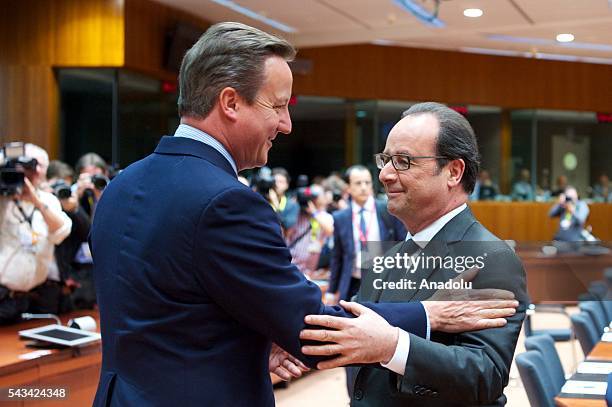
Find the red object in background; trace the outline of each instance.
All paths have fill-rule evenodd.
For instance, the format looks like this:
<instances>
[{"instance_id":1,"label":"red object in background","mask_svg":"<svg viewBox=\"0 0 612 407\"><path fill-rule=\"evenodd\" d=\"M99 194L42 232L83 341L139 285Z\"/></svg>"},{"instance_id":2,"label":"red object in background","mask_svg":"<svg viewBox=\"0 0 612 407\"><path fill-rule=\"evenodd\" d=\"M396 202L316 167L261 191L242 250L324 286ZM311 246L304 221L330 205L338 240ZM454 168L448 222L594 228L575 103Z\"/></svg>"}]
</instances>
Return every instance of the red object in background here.
<instances>
[{"instance_id":1,"label":"red object in background","mask_svg":"<svg viewBox=\"0 0 612 407\"><path fill-rule=\"evenodd\" d=\"M166 81L162 81L162 85L161 86L162 92L168 94L175 93L177 90L177 83L175 82Z\"/></svg>"},{"instance_id":2,"label":"red object in background","mask_svg":"<svg viewBox=\"0 0 612 407\"><path fill-rule=\"evenodd\" d=\"M297 97L296 95L292 95L290 98L289 102L288 103L289 106L292 106L297 104Z\"/></svg>"},{"instance_id":3,"label":"red object in background","mask_svg":"<svg viewBox=\"0 0 612 407\"><path fill-rule=\"evenodd\" d=\"M451 109L454 110L464 116L467 116L468 114L468 108L465 106L447 106Z\"/></svg>"},{"instance_id":4,"label":"red object in background","mask_svg":"<svg viewBox=\"0 0 612 407\"><path fill-rule=\"evenodd\" d=\"M612 113L605 113L597 112L596 115L598 123L612 123Z\"/></svg>"}]
</instances>

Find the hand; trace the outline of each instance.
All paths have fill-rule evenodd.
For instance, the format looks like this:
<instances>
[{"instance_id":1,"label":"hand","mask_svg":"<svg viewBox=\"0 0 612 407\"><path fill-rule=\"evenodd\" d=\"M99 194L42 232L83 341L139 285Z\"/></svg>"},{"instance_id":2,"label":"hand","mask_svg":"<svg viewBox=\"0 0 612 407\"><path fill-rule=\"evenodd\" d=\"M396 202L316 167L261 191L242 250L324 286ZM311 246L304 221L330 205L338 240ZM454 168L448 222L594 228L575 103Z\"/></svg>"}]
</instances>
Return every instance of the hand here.
<instances>
[{"instance_id":1,"label":"hand","mask_svg":"<svg viewBox=\"0 0 612 407\"><path fill-rule=\"evenodd\" d=\"M59 200L61 204L63 210L67 212L72 213L76 211L78 206L78 201L75 195L73 194L68 198Z\"/></svg>"},{"instance_id":2,"label":"hand","mask_svg":"<svg viewBox=\"0 0 612 407\"><path fill-rule=\"evenodd\" d=\"M81 173L78 178L77 183L77 193L78 199L82 198L85 191L85 190L89 189L93 191L95 188L92 182L91 181L91 175L87 173Z\"/></svg>"},{"instance_id":3,"label":"hand","mask_svg":"<svg viewBox=\"0 0 612 407\"><path fill-rule=\"evenodd\" d=\"M273 344L270 352L269 361L269 372L275 374L285 381L289 380L293 377L296 378L301 376L303 372L311 370L300 361L291 355L274 343Z\"/></svg>"},{"instance_id":4,"label":"hand","mask_svg":"<svg viewBox=\"0 0 612 407\"><path fill-rule=\"evenodd\" d=\"M399 335L399 329L388 324L386 320L372 310L358 303L340 301L340 305L346 310L354 314L358 318L346 318L323 315L309 315L305 317L305 322L310 325L317 325L327 328L322 330L306 329L300 333L300 339L331 343L319 345L302 346L302 352L307 355L331 356L339 355L332 359L318 363L317 369L329 369L356 363L388 363L392 358L396 348Z\"/></svg>"},{"instance_id":5,"label":"hand","mask_svg":"<svg viewBox=\"0 0 612 407\"><path fill-rule=\"evenodd\" d=\"M307 204L306 211L309 215L313 216L318 210L315 205L313 201L308 201Z\"/></svg>"},{"instance_id":6,"label":"hand","mask_svg":"<svg viewBox=\"0 0 612 407\"><path fill-rule=\"evenodd\" d=\"M269 201L271 205L274 209L276 211L278 211L280 206L280 200L277 193L276 192L272 187L268 192Z\"/></svg>"},{"instance_id":7,"label":"hand","mask_svg":"<svg viewBox=\"0 0 612 407\"><path fill-rule=\"evenodd\" d=\"M20 195L17 196L17 199L28 202L32 203L36 208L40 208L42 204L36 193L36 189L28 178L24 176L24 182L23 189Z\"/></svg>"},{"instance_id":8,"label":"hand","mask_svg":"<svg viewBox=\"0 0 612 407\"><path fill-rule=\"evenodd\" d=\"M431 330L452 333L456 333L491 328L502 327L507 324L506 318L514 315L519 304L514 298L514 294L510 291L498 289L467 289L463 290L438 290L426 301L422 302L428 314ZM473 268L452 279L455 281L472 281L479 272L479 268Z\"/></svg>"}]
</instances>

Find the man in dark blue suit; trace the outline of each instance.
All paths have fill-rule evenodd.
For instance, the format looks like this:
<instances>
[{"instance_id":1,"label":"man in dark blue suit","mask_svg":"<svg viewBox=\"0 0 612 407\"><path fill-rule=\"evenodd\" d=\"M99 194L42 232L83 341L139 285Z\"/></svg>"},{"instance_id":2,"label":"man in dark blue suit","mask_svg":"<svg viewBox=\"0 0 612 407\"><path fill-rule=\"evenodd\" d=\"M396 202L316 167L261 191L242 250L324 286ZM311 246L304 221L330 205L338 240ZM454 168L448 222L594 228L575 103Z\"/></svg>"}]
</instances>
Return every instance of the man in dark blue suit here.
<instances>
[{"instance_id":1,"label":"man in dark blue suit","mask_svg":"<svg viewBox=\"0 0 612 407\"><path fill-rule=\"evenodd\" d=\"M94 260L94 273L100 311L104 358L94 406L274 406L269 370L285 377L300 375L300 365L289 353L314 366L319 359L302 355L299 334L307 314L323 314L339 317L353 316L340 307L325 307L321 302L321 291L293 266L274 211L264 199L237 180L237 171L264 165L276 134L291 132L288 104L291 95L292 77L287 61L296 54L288 42L239 23L223 23L212 26L185 55L179 75L181 124L173 137L164 137L153 154L129 166L108 185L96 211L90 238ZM424 338L426 334L425 308L420 304L373 304L357 318L346 318L346 333L369 331L368 340L360 340L362 352L348 363L376 363L388 361L396 348L400 328ZM427 308L432 331L443 319L467 306L477 317L480 306L454 302L447 314L437 304ZM483 321L465 319L464 329L477 329ZM486 323L501 323L496 319L486 319Z\"/></svg>"},{"instance_id":2,"label":"man in dark blue suit","mask_svg":"<svg viewBox=\"0 0 612 407\"><path fill-rule=\"evenodd\" d=\"M350 203L348 207L334 213L334 246L330 266L331 274L329 288L326 294L326 304L332 304L342 300L349 301L358 292L361 279L357 258L362 246L369 241L399 241L405 239L407 231L399 220L388 213L385 202L374 200L371 172L364 165L354 165L347 169L345 177L349 187Z\"/></svg>"}]
</instances>

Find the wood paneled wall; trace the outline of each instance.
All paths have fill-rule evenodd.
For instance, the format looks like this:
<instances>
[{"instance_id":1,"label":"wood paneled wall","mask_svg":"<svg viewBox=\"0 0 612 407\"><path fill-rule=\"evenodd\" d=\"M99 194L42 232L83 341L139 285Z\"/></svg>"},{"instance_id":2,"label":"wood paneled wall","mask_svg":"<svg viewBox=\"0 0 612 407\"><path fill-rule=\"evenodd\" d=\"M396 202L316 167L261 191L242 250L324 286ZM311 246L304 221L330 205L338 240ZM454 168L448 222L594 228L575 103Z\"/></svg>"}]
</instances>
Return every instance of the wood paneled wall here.
<instances>
[{"instance_id":1,"label":"wood paneled wall","mask_svg":"<svg viewBox=\"0 0 612 407\"><path fill-rule=\"evenodd\" d=\"M484 202L471 202L470 206L476 218L495 235L502 239L510 239L518 241L550 241L558 229L559 218L549 218L548 213L553 204L549 203L523 202ZM612 241L612 204L593 203L589 205L590 213L586 223L594 228L592 233L598 238L604 241Z\"/></svg>"},{"instance_id":2,"label":"wood paneled wall","mask_svg":"<svg viewBox=\"0 0 612 407\"><path fill-rule=\"evenodd\" d=\"M303 49L299 50L298 57L313 60L313 71L306 75L294 75L294 94L355 98L423 101L430 100L461 104L465 103L498 106L506 108L537 108L600 111L612 111L612 92L606 90L612 81L612 66L472 54L446 51L367 45L354 45Z\"/></svg>"},{"instance_id":3,"label":"wood paneled wall","mask_svg":"<svg viewBox=\"0 0 612 407\"><path fill-rule=\"evenodd\" d=\"M20 0L3 2L0 22L0 142L19 140L32 142L46 148L51 157L57 157L59 138L58 88L53 70L56 66L89 67L119 67L123 65L123 4L121 0Z\"/></svg>"}]
</instances>

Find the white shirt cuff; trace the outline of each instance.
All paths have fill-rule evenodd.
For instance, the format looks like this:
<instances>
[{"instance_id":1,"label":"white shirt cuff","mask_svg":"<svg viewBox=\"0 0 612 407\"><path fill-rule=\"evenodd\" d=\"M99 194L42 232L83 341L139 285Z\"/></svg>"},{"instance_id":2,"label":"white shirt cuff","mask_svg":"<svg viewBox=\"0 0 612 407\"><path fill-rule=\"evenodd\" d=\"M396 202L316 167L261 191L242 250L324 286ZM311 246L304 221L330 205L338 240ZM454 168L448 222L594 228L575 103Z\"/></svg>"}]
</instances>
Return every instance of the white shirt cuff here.
<instances>
[{"instance_id":1,"label":"white shirt cuff","mask_svg":"<svg viewBox=\"0 0 612 407\"><path fill-rule=\"evenodd\" d=\"M429 316L427 310L427 308L423 306L426 318L426 340L430 340L430 337L431 329Z\"/></svg>"},{"instance_id":2,"label":"white shirt cuff","mask_svg":"<svg viewBox=\"0 0 612 407\"><path fill-rule=\"evenodd\" d=\"M390 370L398 374L403 376L405 371L406 363L408 358L410 347L410 337L409 333L405 331L398 327L399 331L399 335L397 344L395 352L393 356L390 361L386 364L381 363L381 366Z\"/></svg>"}]
</instances>

